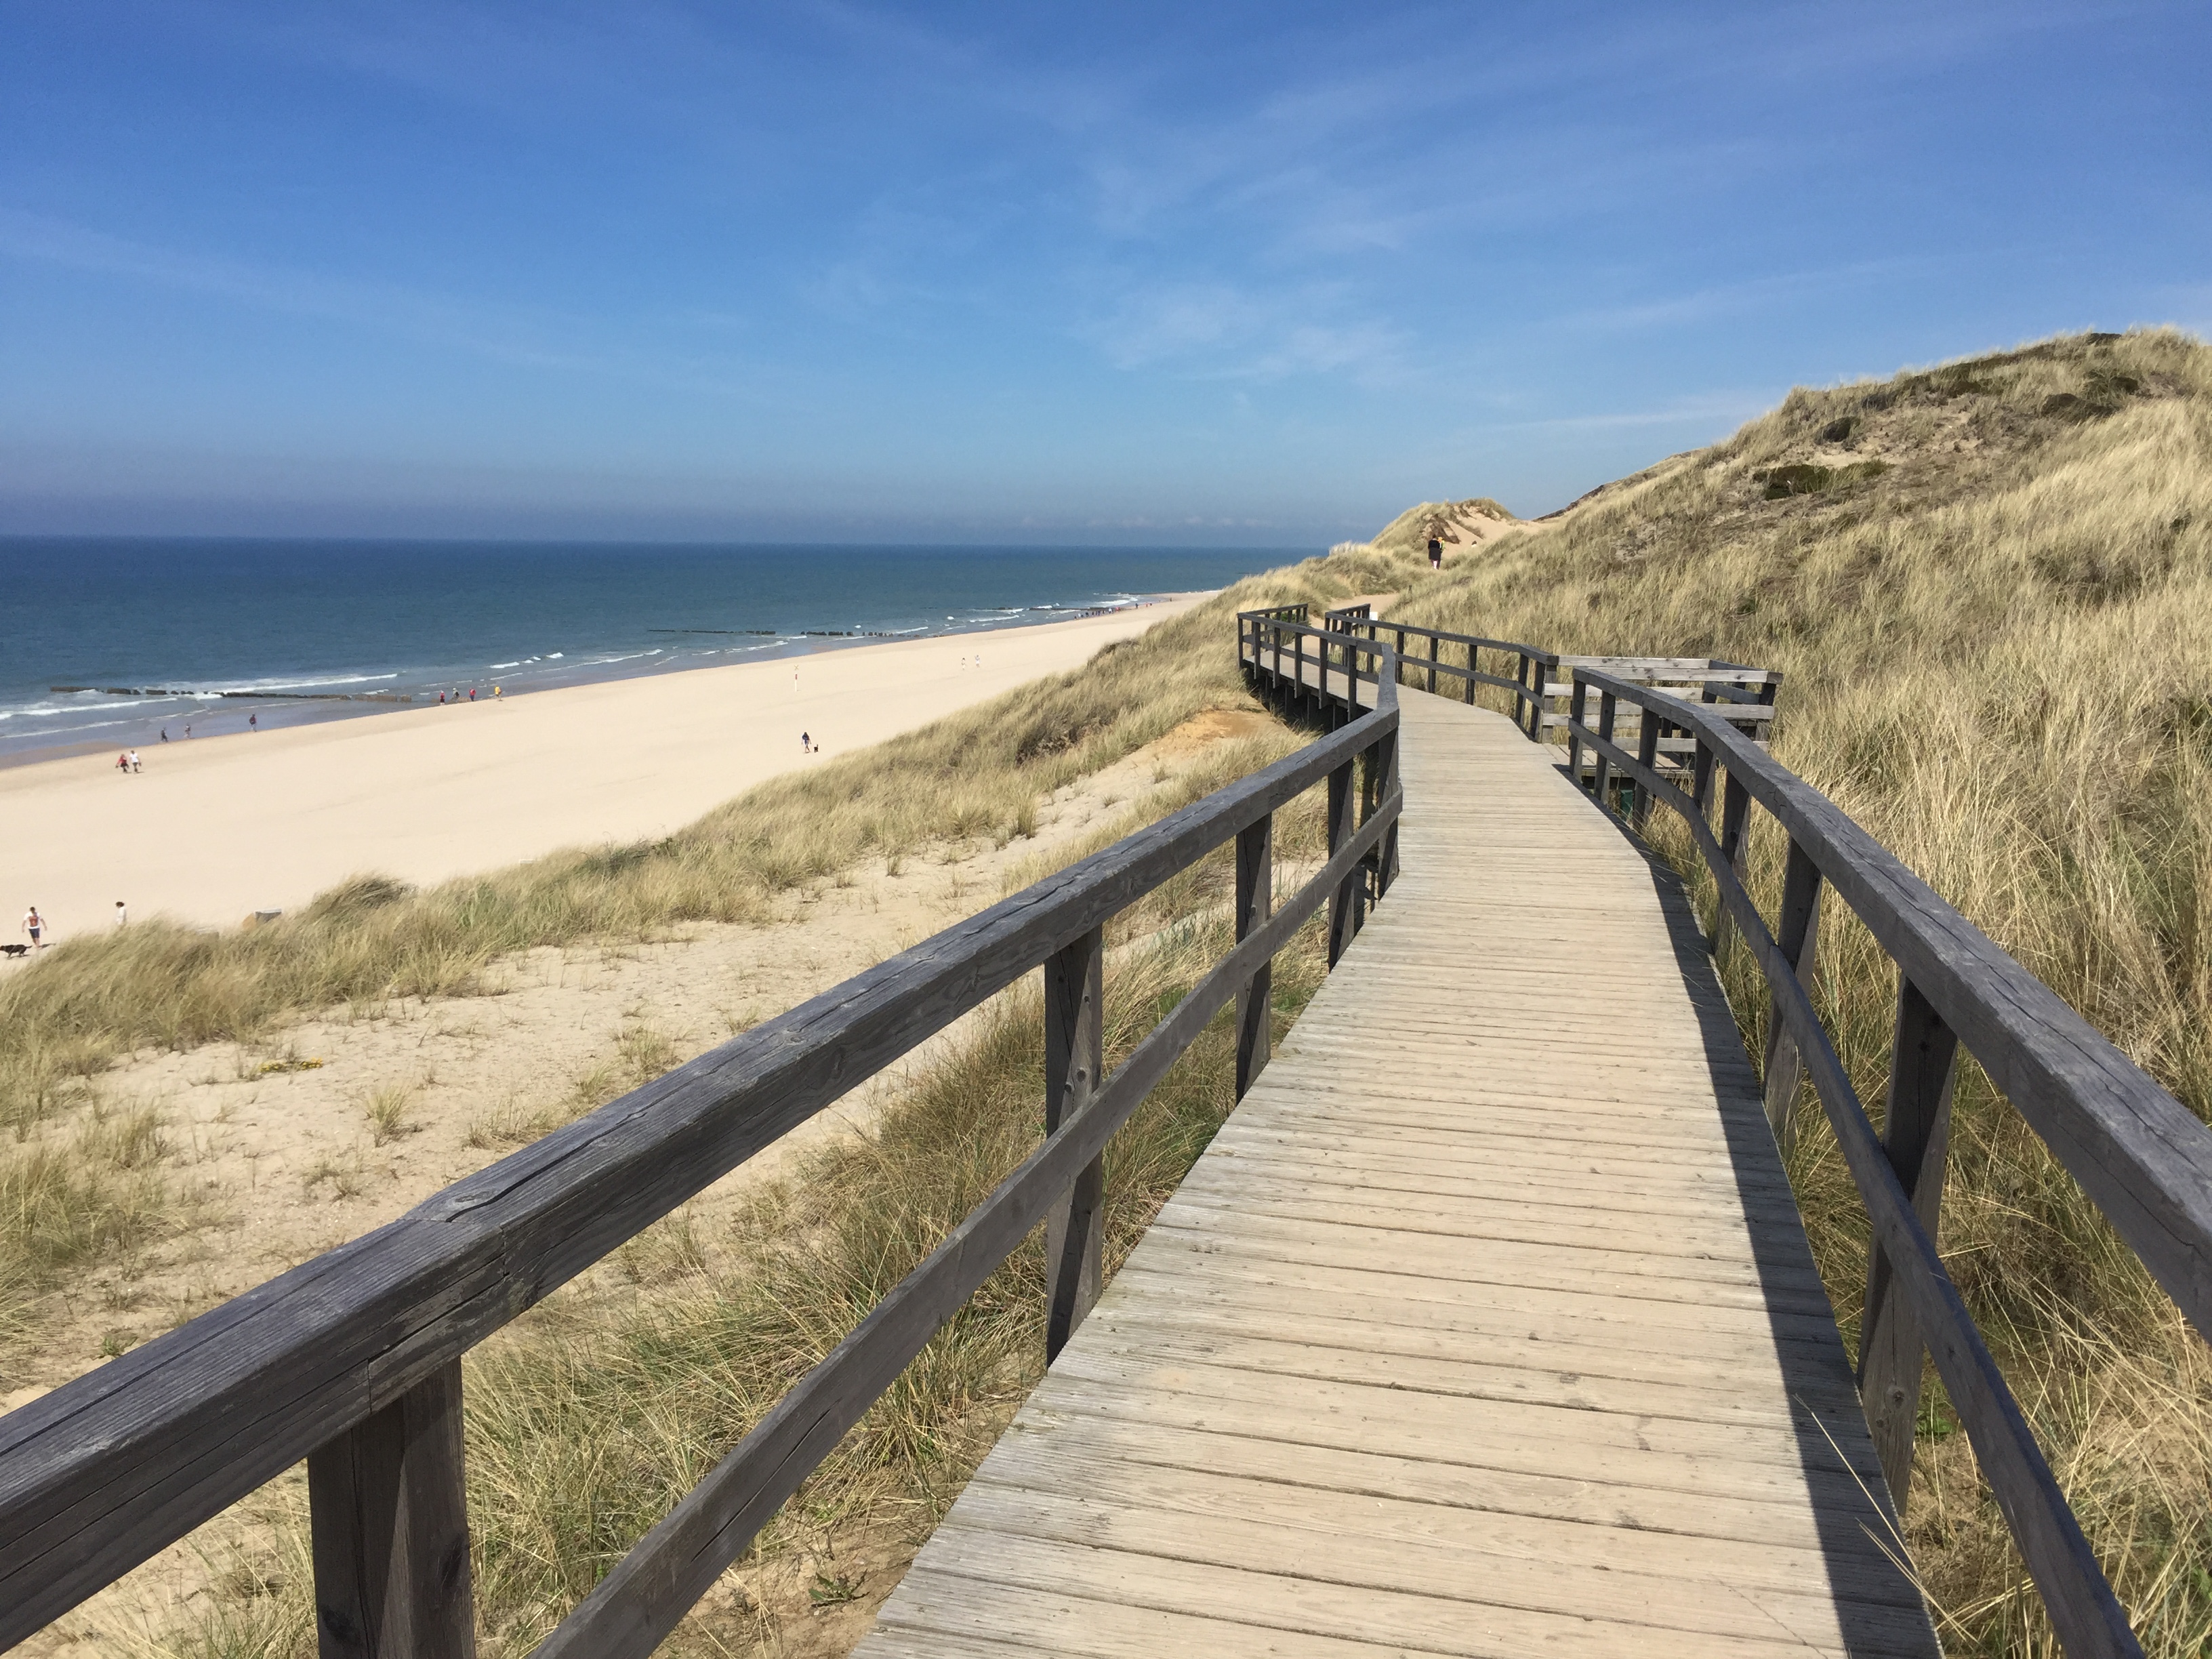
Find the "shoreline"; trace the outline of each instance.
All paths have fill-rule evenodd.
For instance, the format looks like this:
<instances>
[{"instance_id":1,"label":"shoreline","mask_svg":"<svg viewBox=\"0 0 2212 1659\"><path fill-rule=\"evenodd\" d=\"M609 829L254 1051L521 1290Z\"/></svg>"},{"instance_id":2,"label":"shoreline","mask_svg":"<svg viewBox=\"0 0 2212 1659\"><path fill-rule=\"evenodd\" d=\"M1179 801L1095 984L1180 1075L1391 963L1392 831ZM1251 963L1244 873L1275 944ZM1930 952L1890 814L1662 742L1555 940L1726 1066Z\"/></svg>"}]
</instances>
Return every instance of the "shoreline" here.
<instances>
[{"instance_id":1,"label":"shoreline","mask_svg":"<svg viewBox=\"0 0 2212 1659\"><path fill-rule=\"evenodd\" d=\"M0 771L163 744L159 732L176 725L221 722L223 729L195 736L188 741L330 724L441 706L435 685L416 693L291 693L256 690L165 692L157 687L130 691L133 697L167 696L202 701L202 708L115 722L118 736L17 748L0 744ZM703 663L673 659L623 669L625 659L579 663L574 672L545 673L507 690L501 702L591 686L735 667L774 665L835 651L861 650L927 640L969 639L1133 613L1204 599L1218 589L1143 593L1129 603L1046 612L1036 608L1001 623L977 623L908 638L884 633L812 630L768 639L743 663ZM497 676L488 669L474 682L483 697ZM724 634L750 630L665 629L670 634ZM261 716L257 727L246 725L249 714ZM72 687L54 690L91 690L106 688Z\"/></svg>"},{"instance_id":2,"label":"shoreline","mask_svg":"<svg viewBox=\"0 0 2212 1659\"><path fill-rule=\"evenodd\" d=\"M1211 597L1199 593L1088 619L948 635L601 680L474 704L381 708L377 718L337 719L143 748L143 773L119 777L109 749L0 769L0 812L10 824L7 904L40 906L53 943L112 927L118 898L136 921L162 916L195 927L227 927L257 913L295 908L348 877L373 871L420 885L526 861L566 848L622 843L670 833L761 782L896 736L1083 661L1103 646L1137 635Z\"/></svg>"}]
</instances>

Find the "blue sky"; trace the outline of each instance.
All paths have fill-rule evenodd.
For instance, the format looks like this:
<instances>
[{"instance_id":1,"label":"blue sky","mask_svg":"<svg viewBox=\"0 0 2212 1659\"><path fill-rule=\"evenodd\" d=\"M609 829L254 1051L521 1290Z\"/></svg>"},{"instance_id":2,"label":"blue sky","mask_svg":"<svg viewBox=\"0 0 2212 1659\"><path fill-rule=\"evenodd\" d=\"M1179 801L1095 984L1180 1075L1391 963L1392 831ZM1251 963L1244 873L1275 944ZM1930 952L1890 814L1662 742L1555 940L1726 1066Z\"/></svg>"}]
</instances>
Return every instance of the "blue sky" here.
<instances>
[{"instance_id":1,"label":"blue sky","mask_svg":"<svg viewBox=\"0 0 2212 1659\"><path fill-rule=\"evenodd\" d=\"M2192 5L1130 5L201 4L0 4L0 531L1310 544L1367 532L1418 498L1486 493L1532 514L1667 453L1716 439L1787 391L2086 327L2212 323L2212 9Z\"/></svg>"}]
</instances>

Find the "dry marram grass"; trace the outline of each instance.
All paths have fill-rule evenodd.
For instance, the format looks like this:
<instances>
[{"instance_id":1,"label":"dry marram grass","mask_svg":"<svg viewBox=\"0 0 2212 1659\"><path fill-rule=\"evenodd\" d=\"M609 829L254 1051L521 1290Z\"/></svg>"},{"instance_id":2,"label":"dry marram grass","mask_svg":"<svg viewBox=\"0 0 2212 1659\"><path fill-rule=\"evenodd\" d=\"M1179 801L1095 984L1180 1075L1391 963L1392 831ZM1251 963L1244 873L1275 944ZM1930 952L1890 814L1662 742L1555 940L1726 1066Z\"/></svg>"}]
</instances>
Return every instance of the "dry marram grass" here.
<instances>
[{"instance_id":1,"label":"dry marram grass","mask_svg":"<svg viewBox=\"0 0 2212 1659\"><path fill-rule=\"evenodd\" d=\"M990 1003L963 1038L908 1079L871 1133L823 1147L788 1181L763 1189L712 1236L680 1212L623 1249L617 1259L635 1294L615 1301L581 1289L560 1293L469 1358L465 1389L475 1577L482 1651L523 1654L1036 1144L1042 1129L1042 1000L1034 975ZM1043 1261L1034 1236L945 1328L670 1641L674 1654L842 1651L1042 1370ZM185 1629L148 1632L111 1620L101 1637L118 1650L205 1659L303 1659L314 1647L302 1496L295 1482L261 1501L269 1541L213 1574L220 1587ZM1125 912L1109 933L1105 1021L1109 1066L1118 1062L1229 949L1232 866L1224 850ZM1107 1154L1108 1269L1116 1268L1233 1105L1234 1030L1224 1010L1115 1138ZM1319 918L1278 959L1273 1004L1278 1032L1286 1028L1324 975ZM1295 746L1296 735L1279 732L1224 747L1158 805L1196 798ZM1279 816L1285 861L1316 861L1323 838L1316 791Z\"/></svg>"},{"instance_id":2,"label":"dry marram grass","mask_svg":"<svg viewBox=\"0 0 2212 1659\"><path fill-rule=\"evenodd\" d=\"M1599 491L1553 526L1505 538L1406 594L1394 617L1573 653L1711 655L1787 671L1777 751L2203 1116L2212 1106L2212 350L2171 331L2066 338L1879 383L1802 391L1729 440ZM2151 1654L2199 1659L2212 1641L2212 1370L2204 1346L2027 1126L1971 1065L1961 1074L1940 1244ZM2057 1649L1939 1387L1929 1386L1912 1502L1910 1539L1954 1652L2045 1655ZM1862 1096L1878 1114L1887 1073L1894 972L1860 926L1824 921L1819 951L1824 1009ZM1855 1332L1864 1280L1863 1213L1825 1123L1810 1109L1792 1176L1846 1334ZM1723 966L1758 1054L1765 1000L1741 949ZM1765 833L1753 849L1763 904L1778 892L1779 837Z\"/></svg>"},{"instance_id":3,"label":"dry marram grass","mask_svg":"<svg viewBox=\"0 0 2212 1659\"><path fill-rule=\"evenodd\" d=\"M204 932L156 921L67 942L0 981L0 1118L17 1147L0 1153L0 1194L25 1194L0 1214L0 1245L34 1234L46 1214L129 1215L132 1237L159 1230L170 1193L157 1176L118 1182L47 1131L59 1108L88 1104L100 1073L132 1050L267 1040L295 1016L337 1006L370 1016L398 1000L470 994L494 961L532 947L656 938L688 922L765 921L776 895L831 882L866 859L884 858L891 868L933 848L1034 834L1038 800L1154 741L1203 708L1251 707L1224 644L1236 608L1300 600L1322 603L1404 580L1401 562L1381 556L1322 562L1255 579L1081 665L875 748L751 792L662 841L569 852L421 891L369 873L327 891L299 915L246 931ZM0 1381L10 1344L28 1335L32 1300L75 1255L33 1243L0 1253ZM404 1131L404 1103L362 1103L377 1145ZM544 1115L484 1127L485 1144L525 1140L556 1125Z\"/></svg>"}]
</instances>

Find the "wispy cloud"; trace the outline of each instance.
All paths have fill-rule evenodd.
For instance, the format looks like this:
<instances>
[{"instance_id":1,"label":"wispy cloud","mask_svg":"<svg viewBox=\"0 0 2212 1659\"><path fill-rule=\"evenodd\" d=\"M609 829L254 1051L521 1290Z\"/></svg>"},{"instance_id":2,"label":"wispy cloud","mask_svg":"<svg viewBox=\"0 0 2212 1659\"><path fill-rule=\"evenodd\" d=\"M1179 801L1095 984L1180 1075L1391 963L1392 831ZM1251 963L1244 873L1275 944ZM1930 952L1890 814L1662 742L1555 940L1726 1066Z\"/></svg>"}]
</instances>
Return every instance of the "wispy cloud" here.
<instances>
[{"instance_id":1,"label":"wispy cloud","mask_svg":"<svg viewBox=\"0 0 2212 1659\"><path fill-rule=\"evenodd\" d=\"M1935 261L1900 258L1854 262L1826 268L1786 271L1623 305L1584 309L1563 313L1551 319L1553 326L1576 330L1632 331L1676 327L1741 314L1770 306L1798 302L1817 295L1865 287L1887 280L1927 272Z\"/></svg>"},{"instance_id":2,"label":"wispy cloud","mask_svg":"<svg viewBox=\"0 0 2212 1659\"><path fill-rule=\"evenodd\" d=\"M580 366L585 360L548 345L541 339L551 318L524 318L404 288L164 247L41 216L0 207L0 254L216 296L253 307L337 321L462 349L515 362L561 367Z\"/></svg>"},{"instance_id":3,"label":"wispy cloud","mask_svg":"<svg viewBox=\"0 0 2212 1659\"><path fill-rule=\"evenodd\" d=\"M337 277L311 270L167 247L0 206L0 257L130 279L161 288L207 295L248 308L317 319L521 368L610 377L725 397L767 396L748 368L694 349L652 356L629 345L592 341L592 325L549 307L484 304L395 284ZM727 338L732 320L725 313L695 313L666 317L668 324L693 337Z\"/></svg>"},{"instance_id":4,"label":"wispy cloud","mask_svg":"<svg viewBox=\"0 0 2212 1659\"><path fill-rule=\"evenodd\" d=\"M1362 316L1337 292L1324 287L1272 291L1218 280L1134 283L1101 307L1076 331L1096 346L1113 366L1122 370L1159 368L1192 379L1273 380L1300 374L1342 374L1370 381L1402 373L1408 343L1407 333L1373 318Z\"/></svg>"},{"instance_id":5,"label":"wispy cloud","mask_svg":"<svg viewBox=\"0 0 2212 1659\"><path fill-rule=\"evenodd\" d=\"M1705 430L1739 425L1771 408L1776 400L1773 391L1717 390L1672 400L1656 407L1486 423L1467 428L1471 433L1533 432L1571 433L1693 427Z\"/></svg>"}]
</instances>

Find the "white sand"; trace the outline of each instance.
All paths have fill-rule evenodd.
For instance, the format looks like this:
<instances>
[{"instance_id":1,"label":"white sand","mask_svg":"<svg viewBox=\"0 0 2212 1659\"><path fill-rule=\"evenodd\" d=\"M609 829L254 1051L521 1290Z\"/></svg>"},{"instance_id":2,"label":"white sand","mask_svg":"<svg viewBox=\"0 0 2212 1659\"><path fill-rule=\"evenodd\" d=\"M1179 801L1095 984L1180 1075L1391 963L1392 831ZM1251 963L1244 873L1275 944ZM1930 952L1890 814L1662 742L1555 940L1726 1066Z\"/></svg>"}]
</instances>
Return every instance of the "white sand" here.
<instances>
[{"instance_id":1,"label":"white sand","mask_svg":"<svg viewBox=\"0 0 2212 1659\"><path fill-rule=\"evenodd\" d=\"M1108 642L1134 635L1198 602L1194 597L1111 616L977 635L904 641L541 692L500 702L416 708L313 726L142 747L143 773L123 776L106 753L0 770L0 897L13 939L23 907L35 902L48 921L50 943L112 924L115 900L126 900L133 921L161 915L202 925L234 924L251 911L295 908L348 875L375 870L420 884L520 861L563 847L627 841L670 832L757 783L910 730L1043 675L1076 666ZM820 757L800 757L802 729L821 744Z\"/></svg>"}]
</instances>

